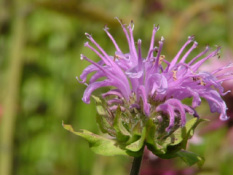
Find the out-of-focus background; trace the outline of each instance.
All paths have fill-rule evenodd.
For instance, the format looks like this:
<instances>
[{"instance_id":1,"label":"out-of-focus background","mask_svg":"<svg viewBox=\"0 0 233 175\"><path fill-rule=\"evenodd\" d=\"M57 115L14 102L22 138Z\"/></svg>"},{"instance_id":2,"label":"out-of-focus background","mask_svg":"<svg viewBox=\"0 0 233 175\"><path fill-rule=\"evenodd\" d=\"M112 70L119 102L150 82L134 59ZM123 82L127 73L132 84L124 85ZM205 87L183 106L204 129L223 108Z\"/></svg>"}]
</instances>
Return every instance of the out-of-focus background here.
<instances>
[{"instance_id":1,"label":"out-of-focus background","mask_svg":"<svg viewBox=\"0 0 233 175\"><path fill-rule=\"evenodd\" d=\"M233 0L227 0L97 0L0 0L0 175L124 175L128 175L132 158L122 156L106 157L95 155L89 148L87 142L62 128L62 121L68 124L72 124L75 129L87 129L95 133L99 133L95 117L95 107L93 102L89 105L83 103L81 99L85 86L78 83L76 78L89 63L80 60L80 54L84 53L97 62L98 57L83 46L87 40L84 33L89 32L96 40L109 54L114 55L114 48L103 29L106 24L122 49L126 52L128 48L124 35L118 22L114 17L118 17L128 24L132 19L135 24L134 31L136 39L142 39L143 54L148 50L153 24L161 26L156 38L157 42L163 35L165 39L163 53L169 61L190 35L195 35L199 45L193 55L203 50L208 43L214 49L216 44L222 46L222 51L220 61L210 62L204 67L206 71L217 65L225 64L229 59L233 59L232 53L233 45ZM219 121L217 113L210 115L209 108L205 105L199 108L203 117L208 117L210 121L203 124L198 129L197 133L190 143L188 149L196 152L205 157L206 161L201 170L196 166L188 168L178 159L172 160L162 160L152 156L148 153L144 158L141 175L190 175L194 174L203 175L232 175L233 169L233 140L232 119L224 123ZM232 109L231 105L233 98L230 93L225 99L229 108L228 113L231 117ZM232 89L232 84L228 83L225 88Z\"/></svg>"}]
</instances>

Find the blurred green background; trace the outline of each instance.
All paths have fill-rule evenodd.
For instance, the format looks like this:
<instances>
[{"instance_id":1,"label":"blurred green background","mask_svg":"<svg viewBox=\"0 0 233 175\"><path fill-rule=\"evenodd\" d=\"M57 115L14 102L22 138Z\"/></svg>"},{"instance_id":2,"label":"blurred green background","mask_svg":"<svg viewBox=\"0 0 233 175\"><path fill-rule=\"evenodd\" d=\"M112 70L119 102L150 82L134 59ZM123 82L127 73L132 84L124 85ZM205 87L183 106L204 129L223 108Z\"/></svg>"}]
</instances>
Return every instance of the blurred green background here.
<instances>
[{"instance_id":1,"label":"blurred green background","mask_svg":"<svg viewBox=\"0 0 233 175\"><path fill-rule=\"evenodd\" d=\"M136 41L139 37L143 43L143 54L148 50L153 24L161 26L157 35L156 42L162 36L166 37L163 52L168 60L172 58L189 36L194 34L199 44L198 53L208 44L213 47L217 44L223 46L222 53L233 48L233 0L227 0L97 0L0 0L0 134L0 175L124 175L128 174L132 158L126 157L105 157L96 155L88 148L88 144L82 139L68 132L62 128L62 121L73 126L77 130L82 128L87 129L95 133L99 133L95 118L95 108L94 103L87 105L81 101L85 86L78 83L76 78L89 63L80 60L80 54L82 53L97 61L98 57L83 46L87 40L84 33L89 32L96 40L109 54L114 55L114 47L102 29L107 25L121 48L127 52L127 44L120 26L114 17L118 17L128 24L132 19L135 24L134 32ZM204 143L197 145L191 145L191 149L205 156L206 162L203 168L195 173L203 175L212 174L232 175L233 169L232 146L225 139L230 128L225 125L219 129L204 135ZM181 169L186 166L176 160L176 167ZM200 108L203 114L207 114L210 109Z\"/></svg>"}]
</instances>

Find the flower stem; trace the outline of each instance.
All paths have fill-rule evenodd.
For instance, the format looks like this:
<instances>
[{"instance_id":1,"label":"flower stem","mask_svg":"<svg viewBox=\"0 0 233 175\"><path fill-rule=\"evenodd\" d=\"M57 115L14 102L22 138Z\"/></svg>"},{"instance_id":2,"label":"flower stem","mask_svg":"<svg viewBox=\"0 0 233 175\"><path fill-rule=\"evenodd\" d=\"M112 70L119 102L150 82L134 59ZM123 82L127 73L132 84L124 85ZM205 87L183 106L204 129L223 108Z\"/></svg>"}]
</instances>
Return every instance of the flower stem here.
<instances>
[{"instance_id":1,"label":"flower stem","mask_svg":"<svg viewBox=\"0 0 233 175\"><path fill-rule=\"evenodd\" d=\"M131 169L130 174L131 175L139 175L141 164L142 159L143 155L143 154L139 157L134 157Z\"/></svg>"}]
</instances>

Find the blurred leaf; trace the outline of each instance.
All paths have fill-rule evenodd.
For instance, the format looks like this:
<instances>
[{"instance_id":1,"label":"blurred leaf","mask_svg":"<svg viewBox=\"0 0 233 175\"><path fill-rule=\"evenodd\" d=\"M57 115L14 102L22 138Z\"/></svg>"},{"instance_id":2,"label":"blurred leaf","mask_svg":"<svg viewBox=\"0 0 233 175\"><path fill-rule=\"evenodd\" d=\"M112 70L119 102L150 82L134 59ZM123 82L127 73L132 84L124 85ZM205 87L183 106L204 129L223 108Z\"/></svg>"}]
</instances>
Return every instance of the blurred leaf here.
<instances>
[{"instance_id":1,"label":"blurred leaf","mask_svg":"<svg viewBox=\"0 0 233 175\"><path fill-rule=\"evenodd\" d=\"M201 167L204 163L204 158L203 158L200 156L194 153L183 150L180 151L176 153L178 157L179 157L189 166L191 166L197 163L199 163L197 164Z\"/></svg>"}]
</instances>

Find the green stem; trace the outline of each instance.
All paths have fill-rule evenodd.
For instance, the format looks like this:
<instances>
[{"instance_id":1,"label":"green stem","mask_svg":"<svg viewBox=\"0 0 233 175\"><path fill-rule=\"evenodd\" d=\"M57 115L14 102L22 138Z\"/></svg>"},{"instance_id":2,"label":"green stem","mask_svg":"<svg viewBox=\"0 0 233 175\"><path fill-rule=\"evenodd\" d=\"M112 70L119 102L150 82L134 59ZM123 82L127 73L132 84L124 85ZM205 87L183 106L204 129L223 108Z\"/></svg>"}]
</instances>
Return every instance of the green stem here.
<instances>
[{"instance_id":1,"label":"green stem","mask_svg":"<svg viewBox=\"0 0 233 175\"><path fill-rule=\"evenodd\" d=\"M130 175L139 175L141 165L143 154L139 157L134 157L131 169Z\"/></svg>"}]
</instances>

